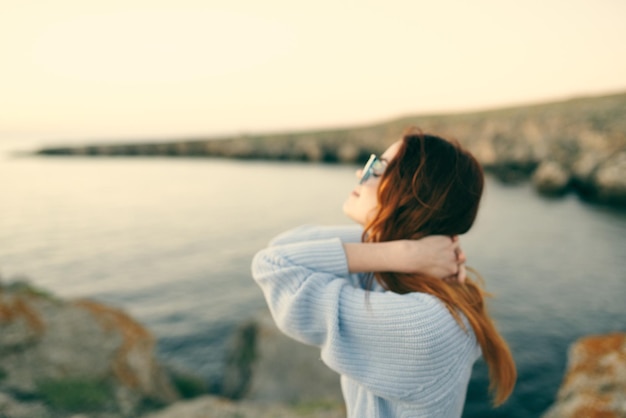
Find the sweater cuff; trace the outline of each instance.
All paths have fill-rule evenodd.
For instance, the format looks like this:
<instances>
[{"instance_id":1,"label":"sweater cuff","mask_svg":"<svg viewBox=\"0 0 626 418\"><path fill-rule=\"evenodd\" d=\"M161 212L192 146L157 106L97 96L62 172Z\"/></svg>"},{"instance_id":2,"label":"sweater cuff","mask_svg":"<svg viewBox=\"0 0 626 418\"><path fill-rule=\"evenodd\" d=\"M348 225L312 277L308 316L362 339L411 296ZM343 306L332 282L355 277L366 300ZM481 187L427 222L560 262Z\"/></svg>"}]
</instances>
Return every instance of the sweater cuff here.
<instances>
[{"instance_id":1,"label":"sweater cuff","mask_svg":"<svg viewBox=\"0 0 626 418\"><path fill-rule=\"evenodd\" d=\"M328 273L338 276L348 276L349 274L347 259L342 242L340 238L332 238L321 240L309 241L301 243L292 244L279 247L285 258L295 265L299 265L316 271Z\"/></svg>"}]
</instances>

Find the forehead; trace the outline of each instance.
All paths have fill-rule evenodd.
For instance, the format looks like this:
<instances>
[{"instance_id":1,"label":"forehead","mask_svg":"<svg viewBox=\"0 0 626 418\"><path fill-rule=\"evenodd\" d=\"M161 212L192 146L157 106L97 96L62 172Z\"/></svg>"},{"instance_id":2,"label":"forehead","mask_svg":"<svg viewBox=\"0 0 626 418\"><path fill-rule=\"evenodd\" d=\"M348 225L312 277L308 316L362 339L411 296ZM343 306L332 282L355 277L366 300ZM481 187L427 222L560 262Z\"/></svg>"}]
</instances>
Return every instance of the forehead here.
<instances>
[{"instance_id":1,"label":"forehead","mask_svg":"<svg viewBox=\"0 0 626 418\"><path fill-rule=\"evenodd\" d=\"M392 160L394 158L398 151L403 141L399 140L398 140L388 147L383 154L382 153L381 159L388 161Z\"/></svg>"}]
</instances>

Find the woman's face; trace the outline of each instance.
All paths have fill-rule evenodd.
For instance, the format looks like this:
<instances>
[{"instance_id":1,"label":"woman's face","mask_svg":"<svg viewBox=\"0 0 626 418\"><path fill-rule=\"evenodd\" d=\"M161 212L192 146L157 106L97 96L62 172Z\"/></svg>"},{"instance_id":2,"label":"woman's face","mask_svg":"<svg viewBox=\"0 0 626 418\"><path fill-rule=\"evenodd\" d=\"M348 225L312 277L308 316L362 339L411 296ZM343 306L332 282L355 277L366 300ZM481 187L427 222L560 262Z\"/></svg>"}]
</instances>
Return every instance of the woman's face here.
<instances>
[{"instance_id":1,"label":"woman's face","mask_svg":"<svg viewBox=\"0 0 626 418\"><path fill-rule=\"evenodd\" d=\"M395 156L401 145L401 141L398 141L393 144L384 152L380 158L382 165L377 169L372 171L369 177L362 183L357 185L348 197L343 206L343 210L346 215L359 224L364 225L376 214L376 210L378 205L377 192L380 182L380 176L388 164ZM363 172L361 169L356 172L357 179L361 179Z\"/></svg>"}]
</instances>

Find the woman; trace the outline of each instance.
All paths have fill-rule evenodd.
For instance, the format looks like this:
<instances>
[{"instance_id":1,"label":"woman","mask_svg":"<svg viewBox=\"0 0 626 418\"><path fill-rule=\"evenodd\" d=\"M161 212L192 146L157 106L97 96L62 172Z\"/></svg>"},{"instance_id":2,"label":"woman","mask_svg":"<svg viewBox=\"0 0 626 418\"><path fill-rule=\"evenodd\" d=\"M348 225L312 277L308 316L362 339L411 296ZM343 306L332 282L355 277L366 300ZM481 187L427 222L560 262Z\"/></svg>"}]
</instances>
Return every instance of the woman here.
<instances>
[{"instance_id":1,"label":"woman","mask_svg":"<svg viewBox=\"0 0 626 418\"><path fill-rule=\"evenodd\" d=\"M484 293L465 273L465 257L455 236L469 230L475 220L484 184L482 169L473 156L458 145L435 136L408 131L401 140L391 145L379 159L373 156L363 170L357 172L360 182L345 202L343 211L362 227L301 227L278 236L253 259L253 277L262 289L276 324L287 335L301 342L320 347L322 360L339 374L349 417L461 417L473 364L481 354L489 367L490 386L495 406L503 403L513 390L517 373L510 351L485 310Z\"/></svg>"}]
</instances>

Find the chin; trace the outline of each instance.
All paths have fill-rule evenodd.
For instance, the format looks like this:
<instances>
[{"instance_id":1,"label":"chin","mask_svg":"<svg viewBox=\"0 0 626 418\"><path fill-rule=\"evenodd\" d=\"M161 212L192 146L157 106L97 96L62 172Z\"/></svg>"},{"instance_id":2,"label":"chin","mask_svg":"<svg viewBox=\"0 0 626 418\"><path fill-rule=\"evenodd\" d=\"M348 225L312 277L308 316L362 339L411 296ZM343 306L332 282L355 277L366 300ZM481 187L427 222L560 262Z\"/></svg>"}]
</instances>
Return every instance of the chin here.
<instances>
[{"instance_id":1,"label":"chin","mask_svg":"<svg viewBox=\"0 0 626 418\"><path fill-rule=\"evenodd\" d=\"M361 225L365 225L365 220L363 216L359 216L362 214L356 213L355 212L354 207L352 207L350 203L351 203L349 199L343 204L343 213L349 218L353 221Z\"/></svg>"},{"instance_id":2,"label":"chin","mask_svg":"<svg viewBox=\"0 0 626 418\"><path fill-rule=\"evenodd\" d=\"M361 219L360 218L355 216L348 211L345 211L344 209L344 214L353 221L363 226L365 225L365 222Z\"/></svg>"}]
</instances>

